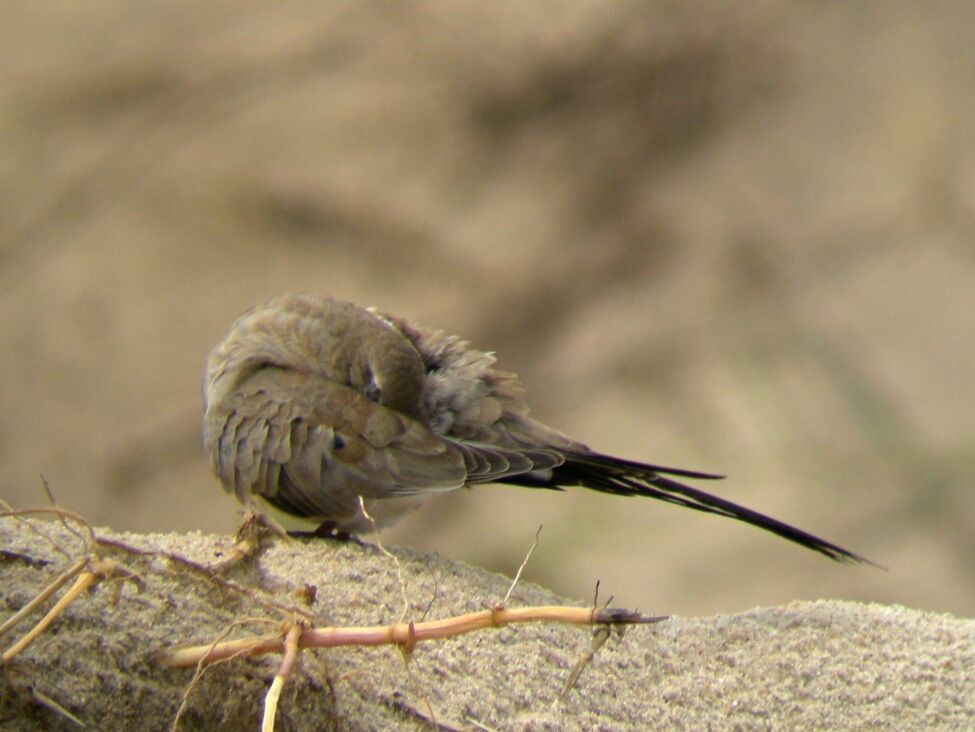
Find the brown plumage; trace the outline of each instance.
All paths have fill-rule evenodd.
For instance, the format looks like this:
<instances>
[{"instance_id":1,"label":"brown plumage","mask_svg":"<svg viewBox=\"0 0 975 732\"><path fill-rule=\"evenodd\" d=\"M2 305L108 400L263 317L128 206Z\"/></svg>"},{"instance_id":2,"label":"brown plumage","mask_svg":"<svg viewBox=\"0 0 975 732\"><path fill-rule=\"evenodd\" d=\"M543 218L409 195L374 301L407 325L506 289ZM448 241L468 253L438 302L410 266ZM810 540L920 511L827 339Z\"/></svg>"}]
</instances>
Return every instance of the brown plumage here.
<instances>
[{"instance_id":1,"label":"brown plumage","mask_svg":"<svg viewBox=\"0 0 975 732\"><path fill-rule=\"evenodd\" d=\"M530 417L516 375L494 369L495 358L450 335L412 325L402 319L322 295L279 295L243 314L209 357L206 373L204 435L213 468L226 489L245 502L256 494L286 512L353 534L372 527L358 500L380 526L390 524L432 492L450 491L468 484L501 482L554 490L575 484L606 493L647 496L701 511L731 517L772 532L838 561L864 561L852 552L766 516L673 480L670 476L716 480L717 475L635 462L600 454Z\"/></svg>"}]
</instances>

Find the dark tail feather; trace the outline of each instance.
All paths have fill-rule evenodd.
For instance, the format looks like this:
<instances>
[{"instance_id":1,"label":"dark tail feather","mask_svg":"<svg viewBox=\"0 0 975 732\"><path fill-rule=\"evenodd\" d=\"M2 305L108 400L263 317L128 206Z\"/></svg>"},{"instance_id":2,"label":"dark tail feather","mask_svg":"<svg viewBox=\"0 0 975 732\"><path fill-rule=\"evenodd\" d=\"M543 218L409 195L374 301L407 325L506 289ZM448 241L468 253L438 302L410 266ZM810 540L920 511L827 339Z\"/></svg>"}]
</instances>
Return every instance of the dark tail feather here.
<instances>
[{"instance_id":1,"label":"dark tail feather","mask_svg":"<svg viewBox=\"0 0 975 732\"><path fill-rule=\"evenodd\" d=\"M723 476L638 463L596 453L582 454L568 453L564 464L553 470L551 479L532 482L532 475L512 477L505 481L540 487L552 487L581 485L597 491L621 495L636 495L647 496L702 512L733 518L766 530L840 562L849 563L864 562L872 564L869 560L820 538L765 515L718 497L667 478L663 474L702 479L717 479Z\"/></svg>"}]
</instances>

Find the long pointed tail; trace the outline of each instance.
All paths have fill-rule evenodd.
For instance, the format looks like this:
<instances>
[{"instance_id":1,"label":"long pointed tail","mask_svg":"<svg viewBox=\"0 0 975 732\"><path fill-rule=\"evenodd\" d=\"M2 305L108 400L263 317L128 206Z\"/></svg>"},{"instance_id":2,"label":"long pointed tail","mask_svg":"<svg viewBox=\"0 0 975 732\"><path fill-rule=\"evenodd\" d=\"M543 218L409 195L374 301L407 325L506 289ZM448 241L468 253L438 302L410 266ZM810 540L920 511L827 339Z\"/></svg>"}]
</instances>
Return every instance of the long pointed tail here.
<instances>
[{"instance_id":1,"label":"long pointed tail","mask_svg":"<svg viewBox=\"0 0 975 732\"><path fill-rule=\"evenodd\" d=\"M544 480L533 480L534 476L518 476L507 481L531 486L556 488L565 486L580 485L605 493L646 496L699 511L732 518L766 530L837 561L846 563L873 562L839 546L768 516L666 477L672 475L697 479L719 479L724 476L639 463L596 453L565 453L565 463L551 471L551 478Z\"/></svg>"}]
</instances>

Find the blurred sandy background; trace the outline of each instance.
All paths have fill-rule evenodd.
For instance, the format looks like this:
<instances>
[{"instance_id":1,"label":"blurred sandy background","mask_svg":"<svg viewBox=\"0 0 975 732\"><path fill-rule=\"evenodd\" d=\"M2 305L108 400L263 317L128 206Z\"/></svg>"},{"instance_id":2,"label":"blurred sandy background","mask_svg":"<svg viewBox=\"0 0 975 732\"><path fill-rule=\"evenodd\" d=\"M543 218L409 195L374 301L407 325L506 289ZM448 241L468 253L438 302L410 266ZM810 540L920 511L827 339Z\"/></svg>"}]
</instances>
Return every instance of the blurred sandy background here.
<instances>
[{"instance_id":1,"label":"blurred sandy background","mask_svg":"<svg viewBox=\"0 0 975 732\"><path fill-rule=\"evenodd\" d=\"M752 528L650 501L490 486L452 494L385 537L513 573L541 523L545 528L527 575L573 597L588 598L597 577L620 604L669 613L715 613L804 598L837 597L898 603L972 616L975 606L975 3L882 1L854 3L748 3L746 10L717 2L328 3L5 3L0 35L0 461L0 496L19 506L42 504L41 473L64 505L115 529L232 531L240 515L210 474L200 443L200 387L204 357L243 308L281 290L322 290L466 336L523 376L537 416L602 450L649 461L728 473L729 480L705 487L829 538L891 568L844 568Z\"/></svg>"}]
</instances>

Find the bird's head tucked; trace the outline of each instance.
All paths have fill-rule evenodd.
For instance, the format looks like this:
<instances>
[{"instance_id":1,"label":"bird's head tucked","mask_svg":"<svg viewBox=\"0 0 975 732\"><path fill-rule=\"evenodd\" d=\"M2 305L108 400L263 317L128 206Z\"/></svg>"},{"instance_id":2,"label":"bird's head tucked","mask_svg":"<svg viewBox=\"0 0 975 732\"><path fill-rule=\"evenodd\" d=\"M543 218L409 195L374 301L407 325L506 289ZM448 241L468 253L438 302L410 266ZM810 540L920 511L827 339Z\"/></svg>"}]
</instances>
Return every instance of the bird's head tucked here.
<instances>
[{"instance_id":1,"label":"bird's head tucked","mask_svg":"<svg viewBox=\"0 0 975 732\"><path fill-rule=\"evenodd\" d=\"M216 401L222 395L236 388L254 372L263 368L279 368L317 375L334 382L352 387L374 401L406 414L419 415L424 376L422 359L414 347L393 324L352 304L318 295L287 294L277 296L245 313L235 322L226 338L211 352L208 362L205 389L206 401Z\"/></svg>"}]
</instances>

